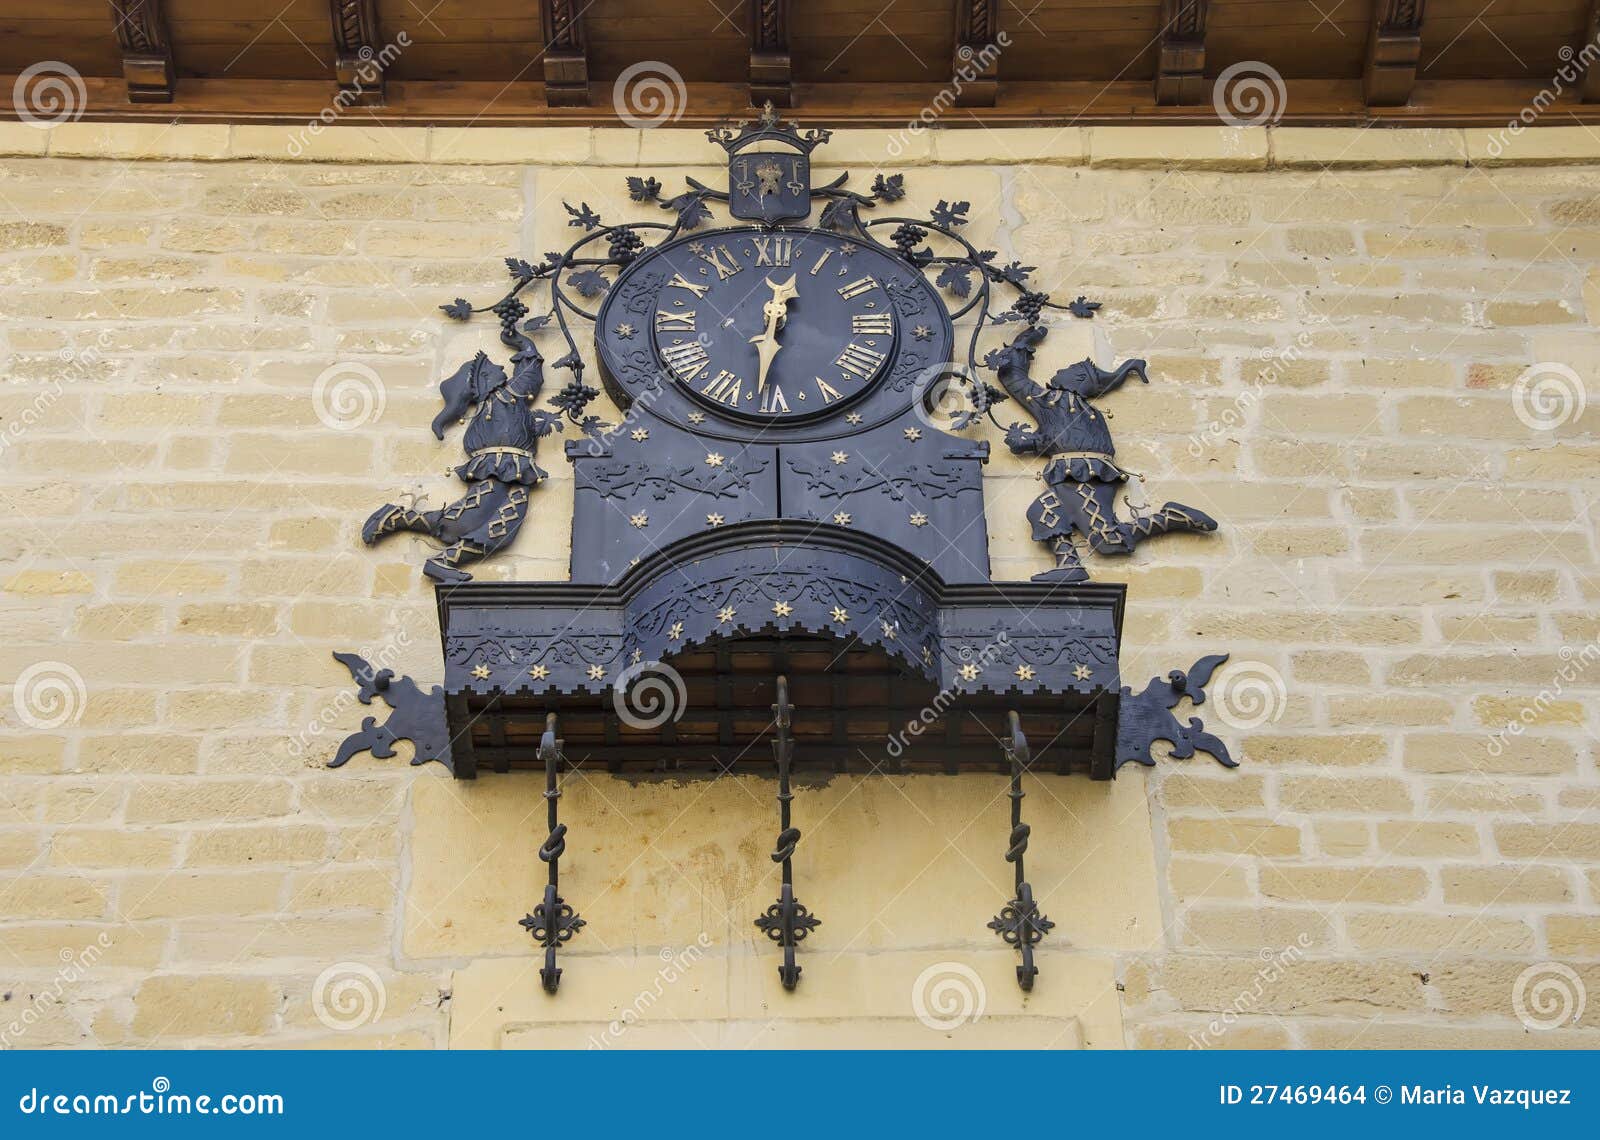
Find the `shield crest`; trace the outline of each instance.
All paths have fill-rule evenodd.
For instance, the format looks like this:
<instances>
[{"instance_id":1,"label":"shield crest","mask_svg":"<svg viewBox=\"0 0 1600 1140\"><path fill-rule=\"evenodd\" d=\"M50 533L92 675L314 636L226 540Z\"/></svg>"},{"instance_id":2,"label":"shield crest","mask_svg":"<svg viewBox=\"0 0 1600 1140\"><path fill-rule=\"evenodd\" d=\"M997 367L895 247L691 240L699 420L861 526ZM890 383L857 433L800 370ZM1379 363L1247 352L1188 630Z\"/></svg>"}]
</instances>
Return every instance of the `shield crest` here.
<instances>
[{"instance_id":1,"label":"shield crest","mask_svg":"<svg viewBox=\"0 0 1600 1140\"><path fill-rule=\"evenodd\" d=\"M810 164L808 154L795 152L745 152L731 155L729 160L730 212L736 218L772 225L808 217L811 209Z\"/></svg>"}]
</instances>

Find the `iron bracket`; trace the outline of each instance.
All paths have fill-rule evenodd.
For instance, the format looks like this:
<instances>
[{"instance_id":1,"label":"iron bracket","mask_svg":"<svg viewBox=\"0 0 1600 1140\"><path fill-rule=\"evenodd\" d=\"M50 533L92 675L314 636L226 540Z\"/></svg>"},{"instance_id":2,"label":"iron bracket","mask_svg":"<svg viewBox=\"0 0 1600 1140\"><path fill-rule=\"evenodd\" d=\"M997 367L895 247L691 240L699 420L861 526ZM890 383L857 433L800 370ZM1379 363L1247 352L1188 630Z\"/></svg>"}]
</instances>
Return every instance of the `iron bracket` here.
<instances>
[{"instance_id":1,"label":"iron bracket","mask_svg":"<svg viewBox=\"0 0 1600 1140\"><path fill-rule=\"evenodd\" d=\"M796 946L821 922L794 896L792 876L792 857L801 836L800 830L792 826L790 774L794 748L791 732L793 707L789 700L787 678L780 674L776 679L776 701L773 707L777 737L773 744L779 784L780 830L772 860L782 865L780 898L755 920L755 925L783 948L784 961L777 971L785 989L792 992L796 988L802 969L796 962Z\"/></svg>"},{"instance_id":2,"label":"iron bracket","mask_svg":"<svg viewBox=\"0 0 1600 1140\"><path fill-rule=\"evenodd\" d=\"M1015 895L988 925L1007 943L1020 951L1022 961L1016 968L1018 984L1023 991L1031 992L1038 971L1034 963L1033 948L1055 924L1040 912L1025 874L1024 861L1031 830L1021 819L1021 802L1024 797L1021 782L1023 772L1030 762L1031 755L1028 743L1022 731L1018 713L1014 710L1009 712L1010 738L1002 747L1010 767L1011 832L1005 859L1014 865Z\"/></svg>"},{"instance_id":3,"label":"iron bracket","mask_svg":"<svg viewBox=\"0 0 1600 1140\"><path fill-rule=\"evenodd\" d=\"M540 972L541 983L548 993L556 994L563 971L556 964L557 947L572 938L586 923L559 893L559 860L565 849L566 826L558 820L558 801L562 793L558 781L558 770L563 758L563 742L557 735L557 715L551 712L546 718L546 728L539 745L539 754L545 765L548 835L538 852L539 859L548 865L548 879L542 901L519 922L545 950L545 963Z\"/></svg>"}]
</instances>

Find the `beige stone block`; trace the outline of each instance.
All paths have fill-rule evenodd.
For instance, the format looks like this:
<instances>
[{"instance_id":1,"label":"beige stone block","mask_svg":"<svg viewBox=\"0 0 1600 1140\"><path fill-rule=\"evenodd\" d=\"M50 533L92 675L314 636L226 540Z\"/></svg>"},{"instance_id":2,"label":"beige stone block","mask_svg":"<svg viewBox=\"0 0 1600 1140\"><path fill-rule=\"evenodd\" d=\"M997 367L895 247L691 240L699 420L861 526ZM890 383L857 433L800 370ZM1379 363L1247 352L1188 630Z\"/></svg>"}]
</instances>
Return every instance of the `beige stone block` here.
<instances>
[{"instance_id":1,"label":"beige stone block","mask_svg":"<svg viewBox=\"0 0 1600 1140\"><path fill-rule=\"evenodd\" d=\"M50 838L50 864L68 869L91 868L117 869L169 867L175 863L179 840L178 835L151 831L133 831L114 829L72 829L58 831ZM120 908L126 913L126 894Z\"/></svg>"},{"instance_id":2,"label":"beige stone block","mask_svg":"<svg viewBox=\"0 0 1600 1140\"><path fill-rule=\"evenodd\" d=\"M124 881L119 900L119 911L129 919L184 918L200 915L261 915L279 912L286 876L276 872L255 872L239 874L216 874L167 872L159 875L131 876Z\"/></svg>"},{"instance_id":3,"label":"beige stone block","mask_svg":"<svg viewBox=\"0 0 1600 1140\"><path fill-rule=\"evenodd\" d=\"M1301 851L1301 835L1298 827L1266 820L1222 819L1170 819L1167 826L1168 839L1175 851L1203 854L1291 855Z\"/></svg>"},{"instance_id":4,"label":"beige stone block","mask_svg":"<svg viewBox=\"0 0 1600 1140\"><path fill-rule=\"evenodd\" d=\"M68 874L54 875L30 870L23 874L0 877L0 916L9 922L57 919L98 919L106 917L113 889L109 881Z\"/></svg>"},{"instance_id":5,"label":"beige stone block","mask_svg":"<svg viewBox=\"0 0 1600 1140\"><path fill-rule=\"evenodd\" d=\"M1191 908L1184 914L1182 943L1186 946L1214 950L1261 950L1274 947L1296 947L1301 950L1332 945L1333 928L1327 917L1316 910L1279 907L1228 907L1206 906Z\"/></svg>"},{"instance_id":6,"label":"beige stone block","mask_svg":"<svg viewBox=\"0 0 1600 1140\"><path fill-rule=\"evenodd\" d=\"M1370 850L1372 843L1372 825L1369 821L1340 819L1313 820L1312 828L1316 841L1317 850L1323 855L1338 858L1351 858L1365 856Z\"/></svg>"},{"instance_id":7,"label":"beige stone block","mask_svg":"<svg viewBox=\"0 0 1600 1140\"><path fill-rule=\"evenodd\" d=\"M138 1039L163 1040L263 1033L270 1028L283 1000L275 983L265 979L187 974L154 976L143 982L134 997L136 1011L131 1029Z\"/></svg>"},{"instance_id":8,"label":"beige stone block","mask_svg":"<svg viewBox=\"0 0 1600 1140\"><path fill-rule=\"evenodd\" d=\"M328 833L317 827L284 825L280 826L214 828L193 836L185 860L185 865L194 866L293 864L320 861L328 849ZM258 818L263 813L256 809L240 814L239 819Z\"/></svg>"},{"instance_id":9,"label":"beige stone block","mask_svg":"<svg viewBox=\"0 0 1600 1140\"><path fill-rule=\"evenodd\" d=\"M158 965L169 933L165 924L120 922L103 924L77 923L43 923L11 924L6 927L6 946L11 964L26 969L59 969L67 959L97 968L147 972Z\"/></svg>"},{"instance_id":10,"label":"beige stone block","mask_svg":"<svg viewBox=\"0 0 1600 1140\"><path fill-rule=\"evenodd\" d=\"M1469 824L1428 822L1417 820L1379 821L1377 828L1380 849L1393 855L1419 857L1450 856L1467 856L1476 854L1480 848L1477 829Z\"/></svg>"},{"instance_id":11,"label":"beige stone block","mask_svg":"<svg viewBox=\"0 0 1600 1140\"><path fill-rule=\"evenodd\" d=\"M342 123L327 127L319 123L314 127L308 124L276 125L237 124L230 128L229 157L236 159L262 159L274 162L311 162L414 163L427 158L428 128Z\"/></svg>"},{"instance_id":12,"label":"beige stone block","mask_svg":"<svg viewBox=\"0 0 1600 1140\"><path fill-rule=\"evenodd\" d=\"M1167 861L1168 882L1175 898L1182 901L1194 901L1204 899L1247 899L1252 894L1244 867L1235 859L1220 860L1174 857Z\"/></svg>"},{"instance_id":13,"label":"beige stone block","mask_svg":"<svg viewBox=\"0 0 1600 1140\"><path fill-rule=\"evenodd\" d=\"M1440 877L1445 903L1450 904L1468 904L1479 907L1522 907L1532 904L1569 902L1573 897L1566 874L1561 868L1551 867L1507 865L1494 866L1448 865L1441 869Z\"/></svg>"},{"instance_id":14,"label":"beige stone block","mask_svg":"<svg viewBox=\"0 0 1600 1140\"><path fill-rule=\"evenodd\" d=\"M476 126L463 128L436 127L429 131L427 153L429 162L444 163L547 165L586 162L591 158L593 129L585 127L510 128Z\"/></svg>"},{"instance_id":15,"label":"beige stone block","mask_svg":"<svg viewBox=\"0 0 1600 1140\"><path fill-rule=\"evenodd\" d=\"M1403 762L1408 769L1436 774L1475 773L1518 775L1552 775L1575 771L1577 762L1572 743L1558 738L1510 734L1502 724L1495 731L1478 734L1422 734L1407 736L1403 751Z\"/></svg>"},{"instance_id":16,"label":"beige stone block","mask_svg":"<svg viewBox=\"0 0 1600 1140\"><path fill-rule=\"evenodd\" d=\"M1140 126L1136 127L1094 127L1087 130L1091 166L1113 169L1148 169L1173 168L1204 170L1258 170L1266 168L1268 157L1268 133L1265 128Z\"/></svg>"},{"instance_id":17,"label":"beige stone block","mask_svg":"<svg viewBox=\"0 0 1600 1140\"><path fill-rule=\"evenodd\" d=\"M1537 129L1526 129L1514 132L1504 127L1467 129L1463 132L1468 162L1476 166L1553 165L1568 163L1592 164L1600 161L1600 147L1590 130L1583 126L1542 126Z\"/></svg>"},{"instance_id":18,"label":"beige stone block","mask_svg":"<svg viewBox=\"0 0 1600 1140\"><path fill-rule=\"evenodd\" d=\"M983 852L1006 841L1005 813L985 812L994 791L981 777L839 777L806 792L796 817L808 843L797 869L815 897L831 899L826 923L807 940L814 954L948 943L952 936L979 946L988 932L977 919L969 931L952 931L947 917L960 904L987 919L1010 883ZM564 894L583 912L604 900L612 945L688 945L703 934L749 948L761 937L745 912L760 913L775 889L770 871L755 855L767 846L760 781L740 776L678 786L592 777L566 781L561 810L573 836L562 866ZM525 798L533 779L515 775L465 786L445 779L417 779L412 786L414 826L405 947L412 956L518 952L525 934L504 922L505 909L539 892L539 871L525 856L530 835ZM1124 779L1107 784L1060 778L1030 800L1030 825L1053 836L1050 847L1030 853L1029 875L1044 910L1060 910L1058 931L1077 948L1143 948L1159 938L1155 869L1142 782ZM919 834L950 836L950 842L883 847L875 838L890 821L916 818ZM874 849L881 880L897 884L890 892L858 890L858 851Z\"/></svg>"},{"instance_id":19,"label":"beige stone block","mask_svg":"<svg viewBox=\"0 0 1600 1140\"><path fill-rule=\"evenodd\" d=\"M1055 165L1082 165L1088 158L1087 131L1083 128L1069 127L1022 127L999 130L984 128L963 128L941 129L931 133L936 160L940 164Z\"/></svg>"},{"instance_id":20,"label":"beige stone block","mask_svg":"<svg viewBox=\"0 0 1600 1140\"><path fill-rule=\"evenodd\" d=\"M812 957L805 965L808 980L825 976L830 983L783 993L769 954L727 956L720 944L668 946L661 953L568 959L574 964L563 976L561 1006L540 999L534 959L482 959L453 975L450 1041L453 1048L795 1047L800 1048L1012 1048L1023 1031L1041 1047L1116 1048L1124 1042L1111 959L1083 953L1041 954L1040 967L1054 982L1025 996L1014 983L1015 954L988 948L954 957L936 950ZM919 997L934 1026L918 1019L916 1003ZM771 1016L781 1000L784 1017Z\"/></svg>"},{"instance_id":21,"label":"beige stone block","mask_svg":"<svg viewBox=\"0 0 1600 1140\"><path fill-rule=\"evenodd\" d=\"M46 153L50 133L49 129L22 122L7 122L0 125L0 155L8 157L38 157Z\"/></svg>"},{"instance_id":22,"label":"beige stone block","mask_svg":"<svg viewBox=\"0 0 1600 1140\"><path fill-rule=\"evenodd\" d=\"M48 132L50 155L61 158L218 160L228 157L229 126L211 124L74 122L59 124Z\"/></svg>"},{"instance_id":23,"label":"beige stone block","mask_svg":"<svg viewBox=\"0 0 1600 1140\"><path fill-rule=\"evenodd\" d=\"M1251 1013L1294 1014L1300 1017L1328 1016L1344 1012L1370 1018L1380 1011L1404 1012L1419 1009L1424 999L1422 984L1409 963L1314 958L1287 946L1265 960L1258 953L1230 958L1212 954L1173 956L1163 966L1160 973L1164 987L1183 1009L1236 1013L1243 1001Z\"/></svg>"},{"instance_id":24,"label":"beige stone block","mask_svg":"<svg viewBox=\"0 0 1600 1140\"><path fill-rule=\"evenodd\" d=\"M1276 167L1328 169L1407 166L1464 165L1467 158L1465 140L1461 131L1452 129L1406 129L1317 127L1307 128L1277 126L1270 130L1271 164Z\"/></svg>"},{"instance_id":25,"label":"beige stone block","mask_svg":"<svg viewBox=\"0 0 1600 1140\"><path fill-rule=\"evenodd\" d=\"M1421 869L1393 866L1376 866L1356 868L1332 866L1275 864L1262 866L1259 873L1260 889L1263 895L1288 901L1319 901L1336 903L1365 902L1398 904L1415 902L1427 892L1427 875Z\"/></svg>"},{"instance_id":26,"label":"beige stone block","mask_svg":"<svg viewBox=\"0 0 1600 1140\"><path fill-rule=\"evenodd\" d=\"M15 573L7 578L3 588L6 592L21 595L65 595L93 593L94 586L88 576L80 571L67 570L31 569Z\"/></svg>"},{"instance_id":27,"label":"beige stone block","mask_svg":"<svg viewBox=\"0 0 1600 1140\"><path fill-rule=\"evenodd\" d=\"M1278 802L1286 809L1315 815L1327 812L1378 814L1410 811L1412 803L1410 794L1404 782L1394 779L1365 776L1286 776L1280 778L1277 787Z\"/></svg>"},{"instance_id":28,"label":"beige stone block","mask_svg":"<svg viewBox=\"0 0 1600 1140\"><path fill-rule=\"evenodd\" d=\"M288 814L292 788L288 782L277 780L186 779L182 780L144 780L135 787L127 807L126 818L129 823L159 824L232 821L241 822Z\"/></svg>"},{"instance_id":29,"label":"beige stone block","mask_svg":"<svg viewBox=\"0 0 1600 1140\"><path fill-rule=\"evenodd\" d=\"M1374 734L1341 734L1328 736L1314 735L1251 735L1244 740L1246 754L1251 760L1272 764L1304 764L1313 766L1334 765L1368 765L1383 762L1390 754L1390 744L1384 737Z\"/></svg>"},{"instance_id":30,"label":"beige stone block","mask_svg":"<svg viewBox=\"0 0 1600 1140\"><path fill-rule=\"evenodd\" d=\"M1498 849L1504 855L1517 858L1587 862L1600 861L1600 824L1574 822L1557 824L1533 823L1509 823L1496 825L1493 830Z\"/></svg>"}]
</instances>

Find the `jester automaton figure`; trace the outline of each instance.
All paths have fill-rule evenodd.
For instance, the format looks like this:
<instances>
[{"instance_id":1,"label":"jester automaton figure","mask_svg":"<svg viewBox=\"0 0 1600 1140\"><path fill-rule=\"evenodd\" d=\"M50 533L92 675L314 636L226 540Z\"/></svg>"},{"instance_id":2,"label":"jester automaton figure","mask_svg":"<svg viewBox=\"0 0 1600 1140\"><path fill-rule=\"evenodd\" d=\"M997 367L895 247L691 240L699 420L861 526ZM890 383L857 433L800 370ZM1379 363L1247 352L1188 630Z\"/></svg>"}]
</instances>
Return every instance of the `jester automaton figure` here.
<instances>
[{"instance_id":1,"label":"jester automaton figure","mask_svg":"<svg viewBox=\"0 0 1600 1140\"><path fill-rule=\"evenodd\" d=\"M424 511L386 503L368 518L361 532L367 545L400 531L424 532L448 545L425 562L424 573L438 582L453 583L471 579L460 567L511 545L526 517L530 490L548 477L535 461L536 441L561 427L561 416L534 407L544 384L543 358L531 340L511 324L502 339L513 348L511 376L481 351L439 386L445 406L431 423L436 438L443 439L445 428L475 408L462 440L467 459L454 473L470 486L466 495L438 510Z\"/></svg>"},{"instance_id":2,"label":"jester automaton figure","mask_svg":"<svg viewBox=\"0 0 1600 1140\"><path fill-rule=\"evenodd\" d=\"M1073 532L1083 535L1092 550L1103 555L1126 555L1147 538L1169 532L1212 532L1218 524L1201 510L1171 501L1155 513L1123 520L1116 514L1115 497L1129 476L1113 461L1114 447L1105 417L1089 401L1117 389L1130 374L1147 383L1144 360L1131 359L1109 374L1087 359L1058 372L1041 388L1028 374L1036 348L1048 331L1044 326L1031 324L988 359L1005 390L1037 420L1036 430L1012 422L1004 439L1013 454L1047 456L1043 476L1049 487L1027 510L1034 540L1046 543L1056 558L1056 567L1034 576L1034 580L1073 583L1089 580L1074 545Z\"/></svg>"}]
</instances>

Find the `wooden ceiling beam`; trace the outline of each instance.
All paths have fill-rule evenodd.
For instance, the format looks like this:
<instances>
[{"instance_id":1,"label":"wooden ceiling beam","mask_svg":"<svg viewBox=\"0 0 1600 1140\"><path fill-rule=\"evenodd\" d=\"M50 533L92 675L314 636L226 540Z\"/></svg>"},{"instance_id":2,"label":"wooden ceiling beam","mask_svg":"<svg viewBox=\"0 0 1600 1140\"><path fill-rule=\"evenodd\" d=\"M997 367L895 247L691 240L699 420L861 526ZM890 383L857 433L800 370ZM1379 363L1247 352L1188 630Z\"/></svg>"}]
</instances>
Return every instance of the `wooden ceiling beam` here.
<instances>
[{"instance_id":1,"label":"wooden ceiling beam","mask_svg":"<svg viewBox=\"0 0 1600 1140\"><path fill-rule=\"evenodd\" d=\"M749 72L751 105L758 107L769 101L776 107L793 107L792 71L789 36L789 0L750 0L750 55Z\"/></svg>"},{"instance_id":2,"label":"wooden ceiling beam","mask_svg":"<svg viewBox=\"0 0 1600 1140\"><path fill-rule=\"evenodd\" d=\"M1424 15L1424 0L1378 0L1375 6L1363 79L1364 97L1368 106L1385 107L1407 105L1415 85Z\"/></svg>"},{"instance_id":3,"label":"wooden ceiling beam","mask_svg":"<svg viewBox=\"0 0 1600 1140\"><path fill-rule=\"evenodd\" d=\"M110 7L121 54L128 101L136 103L164 103L173 101L176 81L175 65L162 0L111 0Z\"/></svg>"},{"instance_id":4,"label":"wooden ceiling beam","mask_svg":"<svg viewBox=\"0 0 1600 1140\"><path fill-rule=\"evenodd\" d=\"M381 40L378 23L377 0L329 0L335 51L335 78L341 100L346 105L383 106L385 100L384 55L380 52Z\"/></svg>"},{"instance_id":5,"label":"wooden ceiling beam","mask_svg":"<svg viewBox=\"0 0 1600 1140\"><path fill-rule=\"evenodd\" d=\"M955 49L952 73L955 105L973 107L994 107L998 99L999 15L999 0L956 0L956 20Z\"/></svg>"},{"instance_id":6,"label":"wooden ceiling beam","mask_svg":"<svg viewBox=\"0 0 1600 1140\"><path fill-rule=\"evenodd\" d=\"M587 107L590 101L586 41L583 25L583 0L541 0L541 14L544 42L542 54L547 106L552 107Z\"/></svg>"},{"instance_id":7,"label":"wooden ceiling beam","mask_svg":"<svg viewBox=\"0 0 1600 1140\"><path fill-rule=\"evenodd\" d=\"M1595 57L1596 50L1600 50L1600 0L1591 0L1585 25L1583 41L1577 46L1574 58L1584 70L1581 86L1582 100L1587 103L1600 102L1600 60Z\"/></svg>"},{"instance_id":8,"label":"wooden ceiling beam","mask_svg":"<svg viewBox=\"0 0 1600 1140\"><path fill-rule=\"evenodd\" d=\"M1208 0L1162 0L1162 27L1155 80L1156 103L1164 106L1197 105L1206 102L1205 63L1205 40Z\"/></svg>"}]
</instances>

